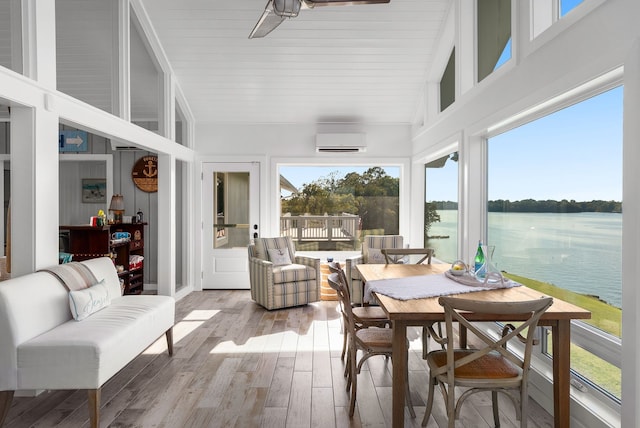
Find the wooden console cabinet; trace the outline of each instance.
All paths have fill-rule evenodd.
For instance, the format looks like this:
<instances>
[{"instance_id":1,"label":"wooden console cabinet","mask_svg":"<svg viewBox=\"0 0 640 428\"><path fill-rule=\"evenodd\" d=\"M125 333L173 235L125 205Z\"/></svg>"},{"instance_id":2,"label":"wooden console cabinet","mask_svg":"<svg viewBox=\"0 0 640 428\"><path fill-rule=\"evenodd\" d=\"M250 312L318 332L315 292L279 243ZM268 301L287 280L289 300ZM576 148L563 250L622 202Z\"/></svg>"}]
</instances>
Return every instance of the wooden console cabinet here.
<instances>
[{"instance_id":1,"label":"wooden console cabinet","mask_svg":"<svg viewBox=\"0 0 640 428\"><path fill-rule=\"evenodd\" d=\"M140 294L143 290L144 268L144 261L135 267L130 267L130 256L144 256L144 227L148 223L134 223L132 224L116 224L99 227L94 227L86 225L72 226L60 226L61 233L68 233L68 252L74 255L72 261L80 261L98 257L110 257L116 266L123 266L118 274L124 289L124 294ZM114 240L112 236L115 232L130 232L130 240Z\"/></svg>"}]
</instances>

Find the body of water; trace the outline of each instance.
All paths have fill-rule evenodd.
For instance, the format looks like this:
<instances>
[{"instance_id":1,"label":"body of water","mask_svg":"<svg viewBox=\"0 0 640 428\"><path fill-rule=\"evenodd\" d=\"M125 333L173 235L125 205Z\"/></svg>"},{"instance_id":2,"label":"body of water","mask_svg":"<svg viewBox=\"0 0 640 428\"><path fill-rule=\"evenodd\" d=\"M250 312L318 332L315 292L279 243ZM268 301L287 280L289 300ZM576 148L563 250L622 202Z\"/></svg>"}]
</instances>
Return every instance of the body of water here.
<instances>
[{"instance_id":1,"label":"body of water","mask_svg":"<svg viewBox=\"0 0 640 428\"><path fill-rule=\"evenodd\" d=\"M501 270L545 282L579 293L593 295L617 307L621 307L622 295L621 263L622 255L622 215L609 213L572 213L562 214L540 213L489 213L488 245L495 245L494 264ZM451 262L457 258L457 210L440 210L441 222L431 225L430 236L449 236L449 239L430 239L428 245L436 250L436 256L440 259Z\"/></svg>"}]
</instances>

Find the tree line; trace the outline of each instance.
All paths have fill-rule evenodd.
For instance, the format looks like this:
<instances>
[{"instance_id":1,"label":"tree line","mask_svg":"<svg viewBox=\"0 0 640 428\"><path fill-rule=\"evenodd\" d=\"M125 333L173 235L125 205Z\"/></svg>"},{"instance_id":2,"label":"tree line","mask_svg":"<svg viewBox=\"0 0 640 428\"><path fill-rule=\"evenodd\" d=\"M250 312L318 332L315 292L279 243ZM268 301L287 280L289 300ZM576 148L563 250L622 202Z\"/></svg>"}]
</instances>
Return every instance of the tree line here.
<instances>
[{"instance_id":1,"label":"tree line","mask_svg":"<svg viewBox=\"0 0 640 428\"><path fill-rule=\"evenodd\" d=\"M488 201L488 212L516 212L539 213L572 213L589 212L618 213L622 213L622 202L616 201L612 201L596 200L579 202L574 200L540 200L528 199L517 201L513 201L500 199L498 200ZM457 210L458 206L458 202L448 201L436 201L431 202L436 210Z\"/></svg>"},{"instance_id":2,"label":"tree line","mask_svg":"<svg viewBox=\"0 0 640 428\"><path fill-rule=\"evenodd\" d=\"M380 167L371 167L361 174L352 172L340 178L337 171L303 186L301 191L281 200L281 211L296 216L307 214L316 215L338 215L346 213L360 216L362 229L383 229L386 234L398 234L399 228L399 179L390 176Z\"/></svg>"}]
</instances>

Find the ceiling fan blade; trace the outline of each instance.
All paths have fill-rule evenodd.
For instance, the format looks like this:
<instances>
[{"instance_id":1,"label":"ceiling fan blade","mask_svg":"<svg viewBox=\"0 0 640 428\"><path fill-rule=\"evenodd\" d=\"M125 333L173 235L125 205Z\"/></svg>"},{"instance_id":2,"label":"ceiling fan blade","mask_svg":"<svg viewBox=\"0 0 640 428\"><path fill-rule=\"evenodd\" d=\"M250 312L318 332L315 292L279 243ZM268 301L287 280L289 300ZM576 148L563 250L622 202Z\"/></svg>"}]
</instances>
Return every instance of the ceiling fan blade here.
<instances>
[{"instance_id":1,"label":"ceiling fan blade","mask_svg":"<svg viewBox=\"0 0 640 428\"><path fill-rule=\"evenodd\" d=\"M262 15L249 35L249 39L256 38L260 38L264 37L284 21L284 17L276 15L273 10L265 9Z\"/></svg>"},{"instance_id":2,"label":"ceiling fan blade","mask_svg":"<svg viewBox=\"0 0 640 428\"><path fill-rule=\"evenodd\" d=\"M250 34L248 39L265 37L267 35L284 21L285 18L297 17L301 6L300 0L269 0L262 15L254 28Z\"/></svg>"},{"instance_id":3,"label":"ceiling fan blade","mask_svg":"<svg viewBox=\"0 0 640 428\"><path fill-rule=\"evenodd\" d=\"M302 0L311 8L318 6L335 6L354 5L375 4L390 3L390 0L356 0L352 1L336 0Z\"/></svg>"},{"instance_id":4,"label":"ceiling fan blade","mask_svg":"<svg viewBox=\"0 0 640 428\"><path fill-rule=\"evenodd\" d=\"M265 10L250 34L248 39L265 37L283 22L285 18L291 18L297 16L303 4L308 8L312 8L318 6L331 6L354 5L370 4L389 3L391 0L356 0L352 1L336 0L268 0Z\"/></svg>"}]
</instances>

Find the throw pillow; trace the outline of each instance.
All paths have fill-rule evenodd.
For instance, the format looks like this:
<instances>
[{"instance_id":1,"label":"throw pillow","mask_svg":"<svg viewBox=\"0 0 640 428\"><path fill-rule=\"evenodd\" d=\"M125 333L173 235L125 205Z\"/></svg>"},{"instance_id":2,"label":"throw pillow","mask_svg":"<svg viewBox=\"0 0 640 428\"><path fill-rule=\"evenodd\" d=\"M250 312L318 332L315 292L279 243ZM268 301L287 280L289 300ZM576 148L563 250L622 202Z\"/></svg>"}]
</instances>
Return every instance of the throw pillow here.
<instances>
[{"instance_id":1,"label":"throw pillow","mask_svg":"<svg viewBox=\"0 0 640 428\"><path fill-rule=\"evenodd\" d=\"M384 264L386 263L385 256L382 254L380 249L379 249L372 248L368 249L368 259L367 263L374 264Z\"/></svg>"},{"instance_id":2,"label":"throw pillow","mask_svg":"<svg viewBox=\"0 0 640 428\"><path fill-rule=\"evenodd\" d=\"M108 289L103 280L87 288L69 292L69 302L72 315L75 320L80 321L86 318L90 315L106 307L110 304L110 297Z\"/></svg>"},{"instance_id":3,"label":"throw pillow","mask_svg":"<svg viewBox=\"0 0 640 428\"><path fill-rule=\"evenodd\" d=\"M268 249L269 258L275 267L276 266L288 265L292 263L289 253L287 249Z\"/></svg>"}]
</instances>

